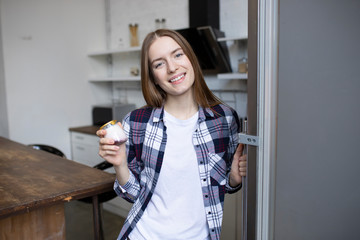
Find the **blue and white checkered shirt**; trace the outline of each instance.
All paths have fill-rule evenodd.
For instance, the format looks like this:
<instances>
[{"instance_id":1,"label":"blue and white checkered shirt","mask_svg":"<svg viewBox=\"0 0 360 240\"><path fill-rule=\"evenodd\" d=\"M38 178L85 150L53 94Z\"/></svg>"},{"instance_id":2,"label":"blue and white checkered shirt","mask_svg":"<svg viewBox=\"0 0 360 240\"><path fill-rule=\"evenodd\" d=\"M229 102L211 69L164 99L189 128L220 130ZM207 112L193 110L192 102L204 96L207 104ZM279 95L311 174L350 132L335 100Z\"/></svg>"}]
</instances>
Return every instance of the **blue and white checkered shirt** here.
<instances>
[{"instance_id":1,"label":"blue and white checkered shirt","mask_svg":"<svg viewBox=\"0 0 360 240\"><path fill-rule=\"evenodd\" d=\"M206 214L211 240L220 239L221 228L223 213L223 208L225 193L233 193L239 190L241 185L233 189L229 184L229 176L232 158L238 144L238 117L235 111L227 106L221 104L213 107L211 109L199 107L199 117L196 129L193 135L193 142L197 157ZM130 177L127 183L121 187L116 179L114 189L118 195L129 201L134 203L119 235L118 240L125 240L141 217L151 198L155 188L160 173L167 140L166 129L163 122L164 108L142 108L129 113L124 119L123 124L124 130L128 137L127 145L128 161L128 166L130 170Z\"/></svg>"}]
</instances>

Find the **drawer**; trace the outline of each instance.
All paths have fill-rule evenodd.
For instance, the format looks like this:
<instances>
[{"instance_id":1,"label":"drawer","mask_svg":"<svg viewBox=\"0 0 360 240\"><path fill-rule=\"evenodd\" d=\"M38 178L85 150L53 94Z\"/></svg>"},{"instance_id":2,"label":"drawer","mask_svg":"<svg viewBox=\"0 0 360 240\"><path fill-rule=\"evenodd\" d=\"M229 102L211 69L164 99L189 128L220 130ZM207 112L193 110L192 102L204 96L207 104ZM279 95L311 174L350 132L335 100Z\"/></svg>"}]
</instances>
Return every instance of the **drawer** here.
<instances>
[{"instance_id":1,"label":"drawer","mask_svg":"<svg viewBox=\"0 0 360 240\"><path fill-rule=\"evenodd\" d=\"M97 164L103 161L104 161L98 154L99 149L97 144L96 146L93 145L89 145L73 142L71 147L72 149L72 158L73 160L87 165L92 167Z\"/></svg>"},{"instance_id":2,"label":"drawer","mask_svg":"<svg viewBox=\"0 0 360 240\"><path fill-rule=\"evenodd\" d=\"M71 132L71 141L74 143L80 143L90 145L96 145L98 146L99 141L99 137L95 135L86 134L75 132Z\"/></svg>"}]
</instances>

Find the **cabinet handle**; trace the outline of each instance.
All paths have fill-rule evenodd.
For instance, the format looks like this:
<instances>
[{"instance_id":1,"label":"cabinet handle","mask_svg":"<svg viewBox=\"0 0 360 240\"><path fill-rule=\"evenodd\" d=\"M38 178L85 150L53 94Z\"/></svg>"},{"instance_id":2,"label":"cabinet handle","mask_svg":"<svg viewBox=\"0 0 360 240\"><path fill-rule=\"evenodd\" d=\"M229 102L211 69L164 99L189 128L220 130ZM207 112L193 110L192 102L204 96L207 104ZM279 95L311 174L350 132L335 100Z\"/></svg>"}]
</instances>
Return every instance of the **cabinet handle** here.
<instances>
[{"instance_id":1,"label":"cabinet handle","mask_svg":"<svg viewBox=\"0 0 360 240\"><path fill-rule=\"evenodd\" d=\"M86 149L83 147L77 146L76 148L79 150L84 151Z\"/></svg>"},{"instance_id":2,"label":"cabinet handle","mask_svg":"<svg viewBox=\"0 0 360 240\"><path fill-rule=\"evenodd\" d=\"M74 137L80 140L83 140L85 138L81 136L76 136Z\"/></svg>"}]
</instances>

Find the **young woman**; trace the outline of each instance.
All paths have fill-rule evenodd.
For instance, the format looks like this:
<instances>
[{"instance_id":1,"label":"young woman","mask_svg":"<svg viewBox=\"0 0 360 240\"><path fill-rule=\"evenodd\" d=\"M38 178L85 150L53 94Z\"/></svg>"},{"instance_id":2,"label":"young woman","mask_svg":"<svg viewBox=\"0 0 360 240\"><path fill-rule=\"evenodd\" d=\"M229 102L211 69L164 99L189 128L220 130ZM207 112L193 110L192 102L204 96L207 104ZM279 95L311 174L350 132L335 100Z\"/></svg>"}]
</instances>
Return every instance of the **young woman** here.
<instances>
[{"instance_id":1,"label":"young woman","mask_svg":"<svg viewBox=\"0 0 360 240\"><path fill-rule=\"evenodd\" d=\"M223 212L224 194L238 191L241 187L242 177L246 175L246 156L242 155L243 144L238 145L238 118L235 111L221 102L209 89L206 84L196 57L188 42L178 32L162 29L148 34L143 43L141 62L141 79L143 95L148 105L130 113L124 118L123 127L128 139L126 143L119 146L114 145L114 140L104 137L107 130L100 130L96 133L100 138L100 146L99 155L114 165L116 176L114 189L118 195L134 204L117 239L148 240L184 239L189 240L220 239Z\"/></svg>"}]
</instances>

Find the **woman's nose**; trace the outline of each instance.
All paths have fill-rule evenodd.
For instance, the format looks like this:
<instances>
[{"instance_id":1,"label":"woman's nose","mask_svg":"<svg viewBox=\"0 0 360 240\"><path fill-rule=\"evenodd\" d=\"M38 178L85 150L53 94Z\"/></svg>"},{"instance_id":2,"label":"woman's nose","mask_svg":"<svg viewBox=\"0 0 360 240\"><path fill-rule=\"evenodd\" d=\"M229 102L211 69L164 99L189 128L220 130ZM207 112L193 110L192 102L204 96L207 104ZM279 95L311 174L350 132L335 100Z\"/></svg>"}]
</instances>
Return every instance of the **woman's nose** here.
<instances>
[{"instance_id":1,"label":"woman's nose","mask_svg":"<svg viewBox=\"0 0 360 240\"><path fill-rule=\"evenodd\" d=\"M175 61L171 60L169 60L167 64L167 68L169 73L174 72L178 69L178 65Z\"/></svg>"}]
</instances>

